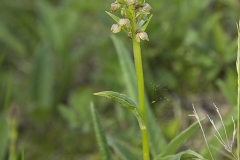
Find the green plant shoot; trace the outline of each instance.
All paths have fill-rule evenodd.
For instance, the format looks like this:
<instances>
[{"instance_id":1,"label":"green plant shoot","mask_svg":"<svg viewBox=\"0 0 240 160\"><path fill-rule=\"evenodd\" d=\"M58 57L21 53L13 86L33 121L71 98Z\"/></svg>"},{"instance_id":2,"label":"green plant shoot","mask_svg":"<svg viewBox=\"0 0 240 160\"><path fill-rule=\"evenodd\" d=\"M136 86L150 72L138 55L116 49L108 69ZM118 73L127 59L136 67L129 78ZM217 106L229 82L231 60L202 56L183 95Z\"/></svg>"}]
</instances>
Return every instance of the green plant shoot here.
<instances>
[{"instance_id":1,"label":"green plant shoot","mask_svg":"<svg viewBox=\"0 0 240 160\"><path fill-rule=\"evenodd\" d=\"M140 113L138 117L137 112L134 113L138 120L142 134L143 158L145 160L149 160L150 156L149 155L148 136L146 122L146 113L144 103L145 105L144 94L144 82L142 64L141 52L140 41L145 40L149 41L148 35L145 31L152 17L150 14L152 8L149 4L144 2L141 0L118 0L111 4L110 11L113 12L121 11L122 18L120 18L111 13L105 12L114 19L117 23L112 25L111 30L114 34L124 30L128 37L132 39L135 65L137 79L138 93L138 104ZM121 96L116 97L119 99L108 97L110 96L105 94L104 92L105 96L111 99L118 100L116 101L120 102L124 101L124 99L120 100ZM131 112L131 107L127 107ZM115 92L113 93L115 94L122 95ZM98 93L94 95L103 95ZM125 99L129 99L124 95Z\"/></svg>"}]
</instances>

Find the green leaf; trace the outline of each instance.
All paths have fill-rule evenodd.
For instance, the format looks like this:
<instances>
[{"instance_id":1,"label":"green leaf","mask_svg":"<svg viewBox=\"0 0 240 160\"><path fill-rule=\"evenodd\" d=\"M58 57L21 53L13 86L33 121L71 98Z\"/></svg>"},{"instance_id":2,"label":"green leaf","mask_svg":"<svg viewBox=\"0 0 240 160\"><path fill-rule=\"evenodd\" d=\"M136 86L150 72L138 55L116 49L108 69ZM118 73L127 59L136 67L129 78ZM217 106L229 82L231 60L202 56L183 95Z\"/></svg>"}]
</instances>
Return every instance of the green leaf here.
<instances>
[{"instance_id":1,"label":"green leaf","mask_svg":"<svg viewBox=\"0 0 240 160\"><path fill-rule=\"evenodd\" d=\"M1 54L0 57L0 66L1 66L3 62L6 57L6 54Z\"/></svg>"},{"instance_id":2,"label":"green leaf","mask_svg":"<svg viewBox=\"0 0 240 160\"><path fill-rule=\"evenodd\" d=\"M196 122L194 123L186 129L183 131L171 141L168 145L164 150L158 157L163 157L168 155L173 154L180 148L178 147L181 147L184 141L196 130L199 125L198 122ZM202 118L201 122L203 120Z\"/></svg>"},{"instance_id":3,"label":"green leaf","mask_svg":"<svg viewBox=\"0 0 240 160\"><path fill-rule=\"evenodd\" d=\"M50 49L48 45L42 45L37 51L36 56L34 60L34 68L32 74L33 78L32 85L32 92L33 100L36 102L37 106L44 110L46 110L50 109L53 97L53 90L52 90L54 78L53 63L53 58L51 54Z\"/></svg>"},{"instance_id":4,"label":"green leaf","mask_svg":"<svg viewBox=\"0 0 240 160\"><path fill-rule=\"evenodd\" d=\"M123 160L133 160L140 159L140 156L142 156L138 154L142 152L134 149L136 148L130 146L126 143L122 141L118 140L115 139L115 138L108 136L107 135L107 139L109 144L113 149L118 156Z\"/></svg>"},{"instance_id":5,"label":"green leaf","mask_svg":"<svg viewBox=\"0 0 240 160\"><path fill-rule=\"evenodd\" d=\"M42 27L40 31L39 32L44 34L45 40L44 38L44 42L52 43L51 44L51 45L57 52L55 52L59 54L63 53L64 49L66 46L66 36L64 33L63 29L61 28L63 24L59 25L59 22L61 22L64 20L59 21L57 15L57 11L49 2L45 1L36 1L37 11L37 12L42 23L41 22Z\"/></svg>"},{"instance_id":6,"label":"green leaf","mask_svg":"<svg viewBox=\"0 0 240 160\"><path fill-rule=\"evenodd\" d=\"M0 146L0 160L4 160L5 154L7 150L8 144L8 128L7 119L6 112L3 112L0 116L0 143L1 141Z\"/></svg>"},{"instance_id":7,"label":"green leaf","mask_svg":"<svg viewBox=\"0 0 240 160\"><path fill-rule=\"evenodd\" d=\"M216 23L214 23L213 29L214 27L213 34L213 46L216 51L220 54L222 53L225 54L225 52L224 52L226 47L223 47L227 45L226 43L227 41L227 36L225 31L224 33L224 30L222 26L218 20Z\"/></svg>"},{"instance_id":8,"label":"green leaf","mask_svg":"<svg viewBox=\"0 0 240 160\"><path fill-rule=\"evenodd\" d=\"M63 104L58 105L58 110L63 118L67 121L70 128L72 129L76 128L75 129L80 127L82 132L88 132L90 128L89 116L91 113L90 108L87 108L85 107L89 105L89 99L92 99L93 95L92 94L93 92L91 91L93 90L88 87L82 87L78 89L76 89L70 93L67 103L68 104L67 106Z\"/></svg>"},{"instance_id":9,"label":"green leaf","mask_svg":"<svg viewBox=\"0 0 240 160\"><path fill-rule=\"evenodd\" d=\"M188 151L184 151L179 153L175 155L171 155L164 157L160 157L154 160L187 160L191 158L198 158L203 160L204 158L199 154L191 150L186 150Z\"/></svg>"},{"instance_id":10,"label":"green leaf","mask_svg":"<svg viewBox=\"0 0 240 160\"><path fill-rule=\"evenodd\" d=\"M216 83L226 98L229 104L231 104L231 106L235 106L237 104L237 100L235 96L236 94L237 96L237 90L234 88L237 88L237 83L235 83L237 78L235 71L236 73L236 71L229 68L227 68L226 71L226 75L224 79L225 80L220 79L216 80Z\"/></svg>"},{"instance_id":11,"label":"green leaf","mask_svg":"<svg viewBox=\"0 0 240 160\"><path fill-rule=\"evenodd\" d=\"M227 81L225 80L218 79L217 81L216 79L216 84L217 84L221 91L224 95L229 104L233 105L232 106L236 105L236 98L235 96L237 91L233 90L234 89L236 88L231 88L231 83L227 83Z\"/></svg>"},{"instance_id":12,"label":"green leaf","mask_svg":"<svg viewBox=\"0 0 240 160\"><path fill-rule=\"evenodd\" d=\"M4 102L3 111L6 112L7 112L10 101L11 96L12 86L11 81L8 81L7 87L6 94Z\"/></svg>"},{"instance_id":13,"label":"green leaf","mask_svg":"<svg viewBox=\"0 0 240 160\"><path fill-rule=\"evenodd\" d=\"M103 92L94 93L94 95L96 95L106 97L108 98L116 101L128 109L131 110L131 111L136 109L137 108L134 102L126 96L126 95L111 91L101 91Z\"/></svg>"},{"instance_id":14,"label":"green leaf","mask_svg":"<svg viewBox=\"0 0 240 160\"><path fill-rule=\"evenodd\" d=\"M226 150L222 150L213 146L210 147L217 152L220 157L221 155L226 157L230 159L228 160L236 160L235 156L234 158L233 155Z\"/></svg>"},{"instance_id":15,"label":"green leaf","mask_svg":"<svg viewBox=\"0 0 240 160\"><path fill-rule=\"evenodd\" d=\"M177 134L180 123L179 119L181 118L179 118L175 117L171 119L167 122L164 122L161 124L162 128L162 130L164 134L168 139L172 140L176 135Z\"/></svg>"},{"instance_id":16,"label":"green leaf","mask_svg":"<svg viewBox=\"0 0 240 160\"><path fill-rule=\"evenodd\" d=\"M126 96L126 95L111 91L104 91L102 92L94 93L94 95L96 95L106 97L115 101L119 103L125 107L133 113L136 117L139 123L140 129L146 129L146 127L143 119L139 111L139 110L133 101Z\"/></svg>"},{"instance_id":17,"label":"green leaf","mask_svg":"<svg viewBox=\"0 0 240 160\"><path fill-rule=\"evenodd\" d=\"M13 53L17 53L21 55L19 56L23 56L26 55L26 49L24 43L20 38L16 36L8 30L8 27L1 24L0 27L0 42L2 42L7 46L13 51L15 52Z\"/></svg>"},{"instance_id":18,"label":"green leaf","mask_svg":"<svg viewBox=\"0 0 240 160\"><path fill-rule=\"evenodd\" d=\"M141 27L141 30L144 31L145 31L153 15L154 14L151 14L146 23L146 24Z\"/></svg>"},{"instance_id":19,"label":"green leaf","mask_svg":"<svg viewBox=\"0 0 240 160\"><path fill-rule=\"evenodd\" d=\"M101 154L102 160L112 160L112 159L109 148L107 142L105 135L105 133L103 131L102 127L100 123L100 120L93 104L94 103L91 103L91 107L92 117L95 133L97 140L98 146Z\"/></svg>"},{"instance_id":20,"label":"green leaf","mask_svg":"<svg viewBox=\"0 0 240 160\"><path fill-rule=\"evenodd\" d=\"M77 122L77 118L76 115L77 117L76 111L71 108L66 106L62 104L60 105L59 105L58 109L63 118L67 121L71 128L75 128L78 124Z\"/></svg>"},{"instance_id":21,"label":"green leaf","mask_svg":"<svg viewBox=\"0 0 240 160\"><path fill-rule=\"evenodd\" d=\"M119 62L121 67L127 90L128 94L129 94L131 99L132 99L136 102L138 102L137 88L136 81L136 75L135 73L133 61L131 57L129 52L123 44L115 35L111 35L111 36L119 58ZM147 124L149 139L149 141L150 151L154 158L155 157L163 150L167 143L165 138L153 114L151 109L147 98L145 98L146 115L147 119Z\"/></svg>"},{"instance_id":22,"label":"green leaf","mask_svg":"<svg viewBox=\"0 0 240 160\"><path fill-rule=\"evenodd\" d=\"M9 127L8 129L7 115L7 111L9 104L11 96L11 94L12 88L11 90L12 84L11 86L10 80L7 85L7 89L5 98L4 103L3 110L0 115L0 160L4 160L4 157L7 150L8 144L8 137L9 139L8 131Z\"/></svg>"},{"instance_id":23,"label":"green leaf","mask_svg":"<svg viewBox=\"0 0 240 160\"><path fill-rule=\"evenodd\" d=\"M118 23L118 22L120 19L120 18L114 15L107 11L104 11L111 17Z\"/></svg>"}]
</instances>

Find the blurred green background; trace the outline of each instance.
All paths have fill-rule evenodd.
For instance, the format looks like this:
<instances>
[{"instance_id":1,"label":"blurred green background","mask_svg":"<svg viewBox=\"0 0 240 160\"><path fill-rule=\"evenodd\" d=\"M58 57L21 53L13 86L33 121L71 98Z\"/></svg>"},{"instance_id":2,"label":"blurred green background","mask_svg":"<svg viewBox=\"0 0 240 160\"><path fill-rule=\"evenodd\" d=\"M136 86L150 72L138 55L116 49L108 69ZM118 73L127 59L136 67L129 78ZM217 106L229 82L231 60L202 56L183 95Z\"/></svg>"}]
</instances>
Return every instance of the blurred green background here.
<instances>
[{"instance_id":1,"label":"blurred green background","mask_svg":"<svg viewBox=\"0 0 240 160\"><path fill-rule=\"evenodd\" d=\"M92 93L104 90L111 90L125 93L125 86L116 51L110 37L110 28L114 21L103 11L109 11L110 5L113 1L105 0L23 0L16 1L10 0L1 0L0 5L0 91L1 117L4 117L4 105L7 101L7 94L9 90L9 107L14 107L18 110L15 115L18 125L17 149L20 151L22 144L25 149L25 158L39 160L43 159L70 160L76 159L87 160L96 160L100 159L92 124L90 112L90 102L94 102L100 116L105 132L121 139L127 139L135 132L128 123L128 119L124 110L119 110L116 104L102 98L94 97ZM191 104L194 103L201 112L214 115L213 101L224 112L223 117L236 105L237 85L237 77L235 64L237 49L237 35L236 24L240 17L240 2L235 0L149 0L147 1L153 8L153 17L147 31L150 41L142 43L143 61L146 90L158 122L168 140L172 139L179 131L185 128L195 120L187 116L192 113ZM131 40L121 33L117 34L131 53ZM199 142L193 142L184 147L198 150ZM141 146L140 135L136 135L136 139L132 146ZM4 140L4 126L0 126L1 135ZM181 118L180 122L175 119ZM4 148L3 143L0 147Z\"/></svg>"}]
</instances>

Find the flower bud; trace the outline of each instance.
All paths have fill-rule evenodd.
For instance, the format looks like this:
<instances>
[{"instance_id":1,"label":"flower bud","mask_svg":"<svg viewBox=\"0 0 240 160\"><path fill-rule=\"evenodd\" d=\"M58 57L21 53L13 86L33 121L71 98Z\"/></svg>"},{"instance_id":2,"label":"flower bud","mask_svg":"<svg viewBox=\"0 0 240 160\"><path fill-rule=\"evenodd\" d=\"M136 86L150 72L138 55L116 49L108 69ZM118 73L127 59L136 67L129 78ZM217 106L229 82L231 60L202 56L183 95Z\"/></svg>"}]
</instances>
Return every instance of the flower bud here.
<instances>
[{"instance_id":1,"label":"flower bud","mask_svg":"<svg viewBox=\"0 0 240 160\"><path fill-rule=\"evenodd\" d=\"M141 5L143 11L146 12L150 12L152 9L152 7L147 3L145 3Z\"/></svg>"},{"instance_id":2,"label":"flower bud","mask_svg":"<svg viewBox=\"0 0 240 160\"><path fill-rule=\"evenodd\" d=\"M136 33L137 33L136 36L137 41L140 42L140 39L149 41L149 40L148 36L146 32L142 32L141 30L137 30Z\"/></svg>"},{"instance_id":3,"label":"flower bud","mask_svg":"<svg viewBox=\"0 0 240 160\"><path fill-rule=\"evenodd\" d=\"M127 34L129 38L132 38L132 32L128 32L128 34Z\"/></svg>"},{"instance_id":4,"label":"flower bud","mask_svg":"<svg viewBox=\"0 0 240 160\"><path fill-rule=\"evenodd\" d=\"M117 1L113 3L112 2L110 9L111 12L115 12L121 7L121 3L120 5Z\"/></svg>"},{"instance_id":5,"label":"flower bud","mask_svg":"<svg viewBox=\"0 0 240 160\"><path fill-rule=\"evenodd\" d=\"M111 30L113 33L117 33L121 31L121 26L117 24L113 24L111 28Z\"/></svg>"},{"instance_id":6,"label":"flower bud","mask_svg":"<svg viewBox=\"0 0 240 160\"><path fill-rule=\"evenodd\" d=\"M140 39L149 41L149 40L148 36L146 32L143 32L139 33L139 35Z\"/></svg>"},{"instance_id":7,"label":"flower bud","mask_svg":"<svg viewBox=\"0 0 240 160\"><path fill-rule=\"evenodd\" d=\"M136 2L136 0L126 0L124 1L131 5L135 4Z\"/></svg>"},{"instance_id":8,"label":"flower bud","mask_svg":"<svg viewBox=\"0 0 240 160\"><path fill-rule=\"evenodd\" d=\"M121 10L121 15L124 16L126 15L126 10L127 9L123 8Z\"/></svg>"},{"instance_id":9,"label":"flower bud","mask_svg":"<svg viewBox=\"0 0 240 160\"><path fill-rule=\"evenodd\" d=\"M121 18L118 22L118 23L120 26L124 26L129 27L130 25L130 20L127 18Z\"/></svg>"}]
</instances>

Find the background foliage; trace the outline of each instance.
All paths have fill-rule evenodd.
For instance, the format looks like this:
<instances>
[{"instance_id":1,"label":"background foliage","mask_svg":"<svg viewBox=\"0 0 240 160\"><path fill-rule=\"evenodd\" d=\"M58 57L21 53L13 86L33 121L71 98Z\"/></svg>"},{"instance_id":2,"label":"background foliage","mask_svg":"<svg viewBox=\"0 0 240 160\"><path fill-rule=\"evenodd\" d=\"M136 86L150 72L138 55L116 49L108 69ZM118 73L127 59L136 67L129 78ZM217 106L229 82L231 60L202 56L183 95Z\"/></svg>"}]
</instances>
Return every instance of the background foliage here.
<instances>
[{"instance_id":1,"label":"background foliage","mask_svg":"<svg viewBox=\"0 0 240 160\"><path fill-rule=\"evenodd\" d=\"M113 22L104 11L108 10L112 1L108 0L102 1L86 0L24 0L18 1L0 0L0 91L1 117L5 117L8 113L3 109L6 101L7 90L11 90L9 107L17 107L18 134L17 147L20 153L21 145L25 145L25 159L100 159L90 117L90 102L94 101L104 128L108 135L117 137L124 146L129 139L137 154L137 146L141 146L136 122L125 110L113 107L114 103L104 99L93 97L93 92L104 90L112 90L122 92L126 90L116 51L110 37L110 27ZM236 0L175 0L161 1L147 0L153 7L153 17L147 31L151 42L142 42L144 72L146 89L155 115L166 139L171 140L176 134L194 121L186 115L192 112L191 103L195 104L202 113L215 114L212 102L216 103L223 113L223 117L227 117L229 112L236 104L236 75L235 63L237 48L237 38L236 23L239 18L240 3ZM203 146L201 136L197 135L183 145L183 149L189 148L196 151ZM126 38L123 33L118 35L131 53L130 40ZM6 139L6 122L1 120L1 138ZM109 137L109 143L115 144L115 139ZM6 144L1 144L1 148L6 149ZM130 126L128 121L133 121ZM134 135L135 139L130 139Z\"/></svg>"}]
</instances>

